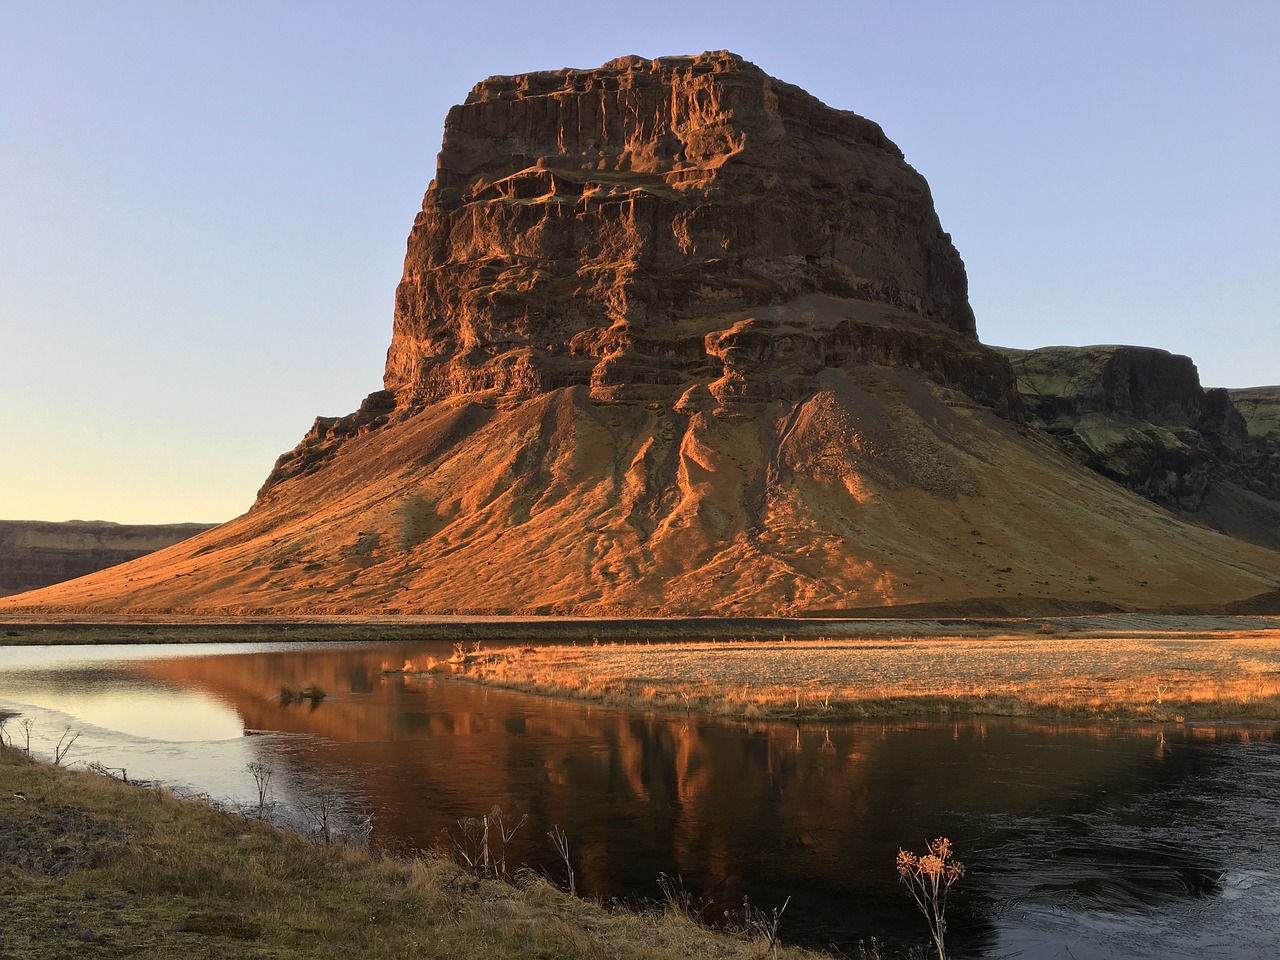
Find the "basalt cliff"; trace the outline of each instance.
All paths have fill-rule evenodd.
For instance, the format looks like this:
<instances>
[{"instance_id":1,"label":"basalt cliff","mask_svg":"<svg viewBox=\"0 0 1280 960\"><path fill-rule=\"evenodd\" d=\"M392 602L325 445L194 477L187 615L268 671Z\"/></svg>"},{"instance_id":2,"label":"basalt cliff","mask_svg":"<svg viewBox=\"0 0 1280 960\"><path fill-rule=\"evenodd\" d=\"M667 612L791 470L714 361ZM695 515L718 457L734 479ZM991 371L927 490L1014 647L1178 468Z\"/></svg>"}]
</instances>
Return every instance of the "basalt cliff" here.
<instances>
[{"instance_id":1,"label":"basalt cliff","mask_svg":"<svg viewBox=\"0 0 1280 960\"><path fill-rule=\"evenodd\" d=\"M728 52L651 60L628 56L600 68L489 78L449 113L436 173L410 233L382 387L349 416L319 418L299 446L280 458L249 513L180 546L80 581L0 602L0 609L318 613L815 614L902 610L1030 613L1081 610L1258 607L1280 587L1280 553L1180 519L1051 442L1011 357L978 342L962 261L935 213L927 184L874 122L824 104Z\"/></svg>"}]
</instances>

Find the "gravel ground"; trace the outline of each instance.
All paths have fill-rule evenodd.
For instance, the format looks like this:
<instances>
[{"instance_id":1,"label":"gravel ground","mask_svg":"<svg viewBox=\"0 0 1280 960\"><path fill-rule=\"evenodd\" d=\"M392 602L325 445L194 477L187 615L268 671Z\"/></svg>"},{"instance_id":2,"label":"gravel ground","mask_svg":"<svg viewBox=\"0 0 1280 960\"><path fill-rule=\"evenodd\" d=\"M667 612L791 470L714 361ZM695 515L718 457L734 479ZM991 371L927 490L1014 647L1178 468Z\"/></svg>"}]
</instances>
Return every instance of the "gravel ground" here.
<instances>
[{"instance_id":1,"label":"gravel ground","mask_svg":"<svg viewBox=\"0 0 1280 960\"><path fill-rule=\"evenodd\" d=\"M20 793L0 798L0 873L11 878L16 870L32 872L53 878L64 877L77 867L102 865L126 844L127 838L120 828L93 817L85 808L48 806L41 797L30 798Z\"/></svg>"}]
</instances>

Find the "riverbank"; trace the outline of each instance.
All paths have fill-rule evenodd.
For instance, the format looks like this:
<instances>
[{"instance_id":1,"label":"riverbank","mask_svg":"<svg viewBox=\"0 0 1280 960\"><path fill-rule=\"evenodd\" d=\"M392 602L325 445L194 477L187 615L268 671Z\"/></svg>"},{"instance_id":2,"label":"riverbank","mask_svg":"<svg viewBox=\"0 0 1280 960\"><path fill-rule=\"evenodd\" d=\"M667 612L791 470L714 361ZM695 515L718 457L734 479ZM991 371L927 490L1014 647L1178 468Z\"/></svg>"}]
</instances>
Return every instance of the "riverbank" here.
<instances>
[{"instance_id":1,"label":"riverbank","mask_svg":"<svg viewBox=\"0 0 1280 960\"><path fill-rule=\"evenodd\" d=\"M573 897L532 873L514 884L478 879L439 855L392 860L342 846L321 846L252 818L218 811L200 800L181 800L164 791L124 784L100 775L36 763L14 748L0 748L0 887L8 919L0 930L0 957L88 956L203 960L233 956L285 958L333 955L387 960L427 957L474 958L686 958L692 956L753 960L769 952L767 938L708 930L671 905L644 910L614 909ZM781 946L775 955L786 960L815 960L821 955Z\"/></svg>"},{"instance_id":2,"label":"riverbank","mask_svg":"<svg viewBox=\"0 0 1280 960\"><path fill-rule=\"evenodd\" d=\"M759 641L534 647L492 650L463 646L448 660L404 664L396 673L429 673L548 696L590 700L614 706L745 719L842 720L889 716L995 716L1062 720L1280 722L1280 631L1163 633L1057 636L1051 626L1033 635L899 637L892 639Z\"/></svg>"},{"instance_id":3,"label":"riverbank","mask_svg":"<svg viewBox=\"0 0 1280 960\"><path fill-rule=\"evenodd\" d=\"M584 618L537 616L321 616L305 618L265 616L219 617L175 615L4 614L0 616L0 645L94 645L142 643L303 642L357 643L378 641L548 644L645 643L660 641L699 641L807 639L816 640L979 639L1057 637L1104 640L1161 637L1213 639L1230 636L1280 636L1280 616L1113 614L1025 618L912 615L911 608L896 608L897 615L865 618L701 617Z\"/></svg>"}]
</instances>

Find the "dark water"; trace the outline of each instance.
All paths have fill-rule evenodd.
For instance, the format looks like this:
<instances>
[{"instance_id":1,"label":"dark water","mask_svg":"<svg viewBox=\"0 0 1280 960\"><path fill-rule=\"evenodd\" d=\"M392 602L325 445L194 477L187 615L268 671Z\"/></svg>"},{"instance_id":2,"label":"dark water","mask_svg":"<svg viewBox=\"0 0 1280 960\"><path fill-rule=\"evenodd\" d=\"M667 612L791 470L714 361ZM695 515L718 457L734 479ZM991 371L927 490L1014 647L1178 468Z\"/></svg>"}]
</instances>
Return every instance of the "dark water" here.
<instances>
[{"instance_id":1,"label":"dark water","mask_svg":"<svg viewBox=\"0 0 1280 960\"><path fill-rule=\"evenodd\" d=\"M336 830L359 834L370 823L374 842L402 852L441 843L443 831L498 804L511 822L527 815L508 856L562 879L563 868L545 834L555 825L567 832L579 892L602 897L658 897L660 875L676 878L713 918L749 899L767 910L791 898L780 927L785 939L856 954L857 942L874 936L893 945L923 944L925 925L896 881L894 854L942 834L952 838L969 870L952 895L949 944L956 957L1097 958L1280 957L1280 738L1274 729L1183 726L1072 726L1002 722L890 722L835 725L737 724L600 709L435 680L413 681L381 670L440 648L396 644L356 648L232 647L0 648L0 705L31 719L32 749L47 756L68 727L80 733L68 760L126 769L130 778L156 779L233 804L257 806L251 762L268 765L279 819L314 829L318 802L331 812ZM329 695L322 703L281 706L275 698L281 687L318 683ZM15 718L5 732L21 746L26 733Z\"/></svg>"}]
</instances>

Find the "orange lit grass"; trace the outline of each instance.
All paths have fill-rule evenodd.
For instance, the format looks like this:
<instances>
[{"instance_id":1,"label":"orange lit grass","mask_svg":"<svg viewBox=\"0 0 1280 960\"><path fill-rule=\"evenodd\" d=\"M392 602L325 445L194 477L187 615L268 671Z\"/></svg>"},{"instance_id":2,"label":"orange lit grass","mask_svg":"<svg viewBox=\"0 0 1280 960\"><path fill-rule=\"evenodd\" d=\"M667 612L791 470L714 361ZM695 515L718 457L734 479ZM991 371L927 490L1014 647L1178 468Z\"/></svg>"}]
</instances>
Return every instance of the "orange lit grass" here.
<instances>
[{"instance_id":1,"label":"orange lit grass","mask_svg":"<svg viewBox=\"0 0 1280 960\"><path fill-rule=\"evenodd\" d=\"M653 645L568 646L469 652L450 661L403 665L406 673L430 671L519 690L626 705L747 718L789 717L834 718L927 714L1168 721L1193 720L1280 720L1280 636L1273 632L1243 636L1132 638L1022 638L681 643Z\"/></svg>"}]
</instances>

